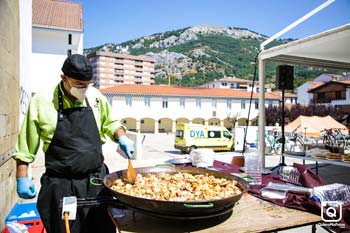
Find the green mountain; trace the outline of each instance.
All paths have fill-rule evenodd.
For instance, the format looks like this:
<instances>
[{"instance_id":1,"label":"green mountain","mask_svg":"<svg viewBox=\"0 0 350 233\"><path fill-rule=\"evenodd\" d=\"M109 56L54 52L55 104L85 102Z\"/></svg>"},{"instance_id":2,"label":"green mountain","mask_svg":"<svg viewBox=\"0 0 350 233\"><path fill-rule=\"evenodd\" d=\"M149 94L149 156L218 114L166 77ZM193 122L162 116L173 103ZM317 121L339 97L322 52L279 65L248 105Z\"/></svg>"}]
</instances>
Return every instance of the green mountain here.
<instances>
[{"instance_id":1,"label":"green mountain","mask_svg":"<svg viewBox=\"0 0 350 233\"><path fill-rule=\"evenodd\" d=\"M259 51L259 44L268 38L263 35L243 28L239 28L218 26L196 26L147 36L119 44L113 44L111 43L83 50L86 54L99 50L136 55L145 55L154 57L156 61L155 74L155 79L156 83L167 83L170 76L172 84L184 86L195 86L220 78L230 76L234 76L245 79L253 79L255 59ZM295 72L295 86L312 79L325 72L323 69L315 69L300 67L296 67ZM266 70L267 83L274 82L275 78L275 68L276 64L267 63ZM279 40L269 44L270 47L285 43L291 40Z\"/></svg>"}]
</instances>

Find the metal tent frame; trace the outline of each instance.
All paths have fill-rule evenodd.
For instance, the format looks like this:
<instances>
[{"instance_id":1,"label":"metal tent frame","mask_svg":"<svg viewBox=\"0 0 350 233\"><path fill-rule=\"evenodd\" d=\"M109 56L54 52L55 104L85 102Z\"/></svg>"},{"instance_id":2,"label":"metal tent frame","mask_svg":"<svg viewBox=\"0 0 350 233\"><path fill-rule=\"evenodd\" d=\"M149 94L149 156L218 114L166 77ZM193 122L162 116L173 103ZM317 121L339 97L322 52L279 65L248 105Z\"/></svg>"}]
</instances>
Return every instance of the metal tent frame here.
<instances>
[{"instance_id":1,"label":"metal tent frame","mask_svg":"<svg viewBox=\"0 0 350 233\"><path fill-rule=\"evenodd\" d=\"M299 65L346 70L350 70L350 24L346 24L346 25L339 27L317 34L285 44L262 51L259 55L259 90L263 90L259 94L259 119L258 123L259 127L259 138L264 139L265 127L265 93L264 89L265 83L265 63L270 61L283 63L293 65ZM265 156L264 152L265 144L264 140L259 140L259 150L262 161L262 166L265 167Z\"/></svg>"}]
</instances>

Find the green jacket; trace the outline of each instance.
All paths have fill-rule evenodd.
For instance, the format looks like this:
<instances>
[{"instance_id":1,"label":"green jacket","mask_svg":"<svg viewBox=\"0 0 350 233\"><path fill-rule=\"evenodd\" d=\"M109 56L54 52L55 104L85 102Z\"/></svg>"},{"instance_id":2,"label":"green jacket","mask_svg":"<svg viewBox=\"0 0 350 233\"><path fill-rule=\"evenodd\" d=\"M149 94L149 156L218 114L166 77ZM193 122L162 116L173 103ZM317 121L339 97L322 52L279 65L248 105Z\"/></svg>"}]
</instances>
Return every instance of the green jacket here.
<instances>
[{"instance_id":1,"label":"green jacket","mask_svg":"<svg viewBox=\"0 0 350 233\"><path fill-rule=\"evenodd\" d=\"M33 162L40 145L40 138L43 142L43 150L45 153L50 144L55 132L57 123L58 99L58 88L62 89L60 84L55 87L43 90L35 94L31 99L29 106L28 111L24 120L22 126L16 145L16 151L13 155L14 159L29 163ZM100 135L101 141L104 144L106 140L105 135L109 136L114 141L114 133L118 128L123 127L117 119L113 115L112 110L105 96L95 88L89 87L87 94L87 98L91 107L93 110L94 115ZM75 101L74 104L64 93L62 90L63 96L63 109L69 108L86 106L86 102Z\"/></svg>"}]
</instances>

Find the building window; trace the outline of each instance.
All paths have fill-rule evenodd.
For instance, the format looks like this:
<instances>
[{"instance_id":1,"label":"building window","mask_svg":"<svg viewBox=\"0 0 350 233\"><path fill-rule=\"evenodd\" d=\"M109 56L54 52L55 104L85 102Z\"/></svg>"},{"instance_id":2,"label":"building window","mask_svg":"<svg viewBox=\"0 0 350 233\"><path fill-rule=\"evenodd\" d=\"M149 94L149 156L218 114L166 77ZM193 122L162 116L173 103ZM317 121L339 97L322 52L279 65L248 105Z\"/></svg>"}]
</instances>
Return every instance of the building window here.
<instances>
[{"instance_id":1,"label":"building window","mask_svg":"<svg viewBox=\"0 0 350 233\"><path fill-rule=\"evenodd\" d=\"M162 101L162 107L164 108L168 108L168 99L164 98Z\"/></svg>"},{"instance_id":2,"label":"building window","mask_svg":"<svg viewBox=\"0 0 350 233\"><path fill-rule=\"evenodd\" d=\"M259 102L257 101L255 101L255 109L258 109L259 107Z\"/></svg>"},{"instance_id":3,"label":"building window","mask_svg":"<svg viewBox=\"0 0 350 233\"><path fill-rule=\"evenodd\" d=\"M67 51L67 56L71 56L72 54L72 50L70 49L68 50Z\"/></svg>"},{"instance_id":4,"label":"building window","mask_svg":"<svg viewBox=\"0 0 350 233\"><path fill-rule=\"evenodd\" d=\"M246 107L245 100L241 100L241 109L246 109Z\"/></svg>"},{"instance_id":5,"label":"building window","mask_svg":"<svg viewBox=\"0 0 350 233\"><path fill-rule=\"evenodd\" d=\"M197 108L201 108L201 99L200 98L196 98L196 106Z\"/></svg>"},{"instance_id":6,"label":"building window","mask_svg":"<svg viewBox=\"0 0 350 233\"><path fill-rule=\"evenodd\" d=\"M181 107L185 108L185 98L180 98L180 107Z\"/></svg>"},{"instance_id":7,"label":"building window","mask_svg":"<svg viewBox=\"0 0 350 233\"><path fill-rule=\"evenodd\" d=\"M126 99L126 106L130 106L131 108L132 104L132 97L130 96L126 96L125 101Z\"/></svg>"},{"instance_id":8,"label":"building window","mask_svg":"<svg viewBox=\"0 0 350 233\"><path fill-rule=\"evenodd\" d=\"M231 99L227 99L227 108L230 109L232 108L232 100Z\"/></svg>"},{"instance_id":9,"label":"building window","mask_svg":"<svg viewBox=\"0 0 350 233\"><path fill-rule=\"evenodd\" d=\"M217 99L212 99L212 108L216 109L217 107Z\"/></svg>"},{"instance_id":10,"label":"building window","mask_svg":"<svg viewBox=\"0 0 350 233\"><path fill-rule=\"evenodd\" d=\"M145 97L144 102L145 100L145 105L146 107L150 107L150 101L151 103L150 97Z\"/></svg>"},{"instance_id":11,"label":"building window","mask_svg":"<svg viewBox=\"0 0 350 233\"><path fill-rule=\"evenodd\" d=\"M223 82L225 83L220 84L223 86L227 86L227 83Z\"/></svg>"},{"instance_id":12,"label":"building window","mask_svg":"<svg viewBox=\"0 0 350 233\"><path fill-rule=\"evenodd\" d=\"M72 43L72 34L68 34L68 44L71 45Z\"/></svg>"}]
</instances>

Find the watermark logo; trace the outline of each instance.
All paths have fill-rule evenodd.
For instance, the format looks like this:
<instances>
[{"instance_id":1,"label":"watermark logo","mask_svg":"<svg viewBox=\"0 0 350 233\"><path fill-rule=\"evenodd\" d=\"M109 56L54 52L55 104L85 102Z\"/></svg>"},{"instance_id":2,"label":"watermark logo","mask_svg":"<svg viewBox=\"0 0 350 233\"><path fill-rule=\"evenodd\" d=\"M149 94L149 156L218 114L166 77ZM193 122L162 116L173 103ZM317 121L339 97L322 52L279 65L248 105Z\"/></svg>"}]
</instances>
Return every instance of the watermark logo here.
<instances>
[{"instance_id":1,"label":"watermark logo","mask_svg":"<svg viewBox=\"0 0 350 233\"><path fill-rule=\"evenodd\" d=\"M342 218L342 202L336 201L322 201L321 204L321 216L322 220L326 223L335 223L340 222L340 221Z\"/></svg>"}]
</instances>

